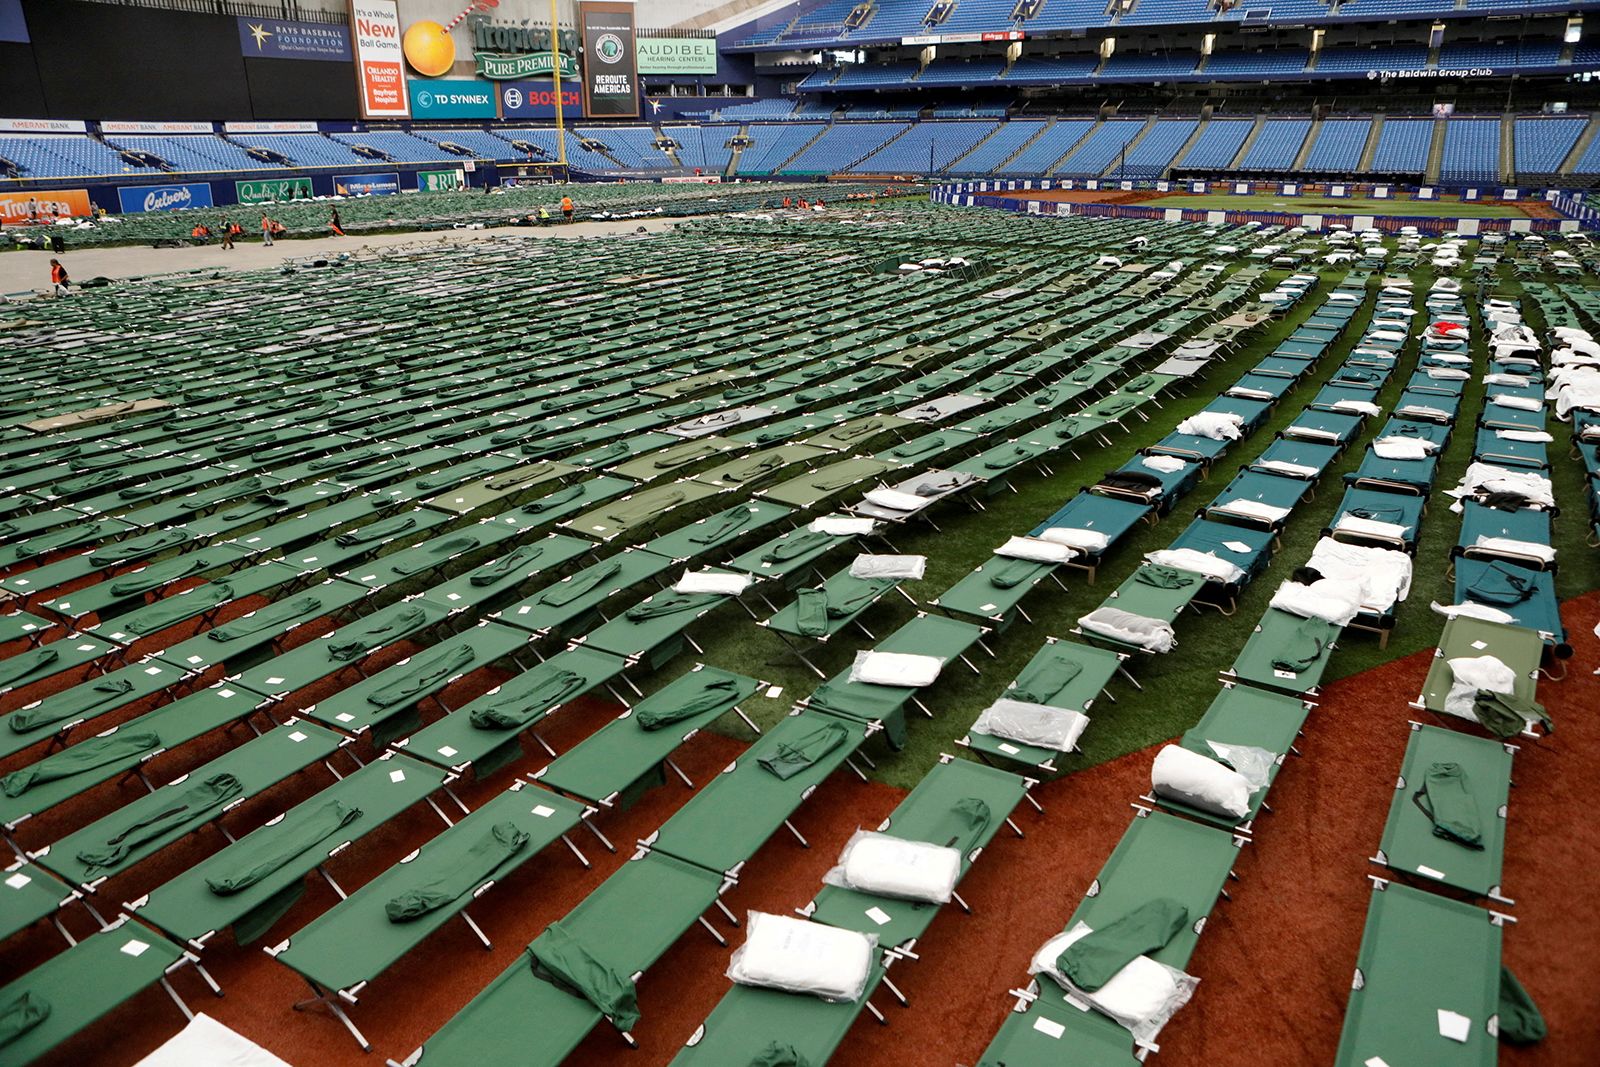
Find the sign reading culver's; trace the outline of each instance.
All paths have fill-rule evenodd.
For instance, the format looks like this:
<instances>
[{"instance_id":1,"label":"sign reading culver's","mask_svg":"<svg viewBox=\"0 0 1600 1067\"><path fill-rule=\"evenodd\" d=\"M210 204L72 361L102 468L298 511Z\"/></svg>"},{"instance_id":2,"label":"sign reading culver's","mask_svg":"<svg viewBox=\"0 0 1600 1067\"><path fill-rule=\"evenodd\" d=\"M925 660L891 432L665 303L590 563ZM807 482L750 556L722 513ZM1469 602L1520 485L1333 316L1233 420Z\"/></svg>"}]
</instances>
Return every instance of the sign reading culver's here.
<instances>
[{"instance_id":1,"label":"sign reading culver's","mask_svg":"<svg viewBox=\"0 0 1600 1067\"><path fill-rule=\"evenodd\" d=\"M190 208L212 207L213 203L210 186L204 182L172 185L118 187L118 194L122 213L137 213L180 210Z\"/></svg>"}]
</instances>

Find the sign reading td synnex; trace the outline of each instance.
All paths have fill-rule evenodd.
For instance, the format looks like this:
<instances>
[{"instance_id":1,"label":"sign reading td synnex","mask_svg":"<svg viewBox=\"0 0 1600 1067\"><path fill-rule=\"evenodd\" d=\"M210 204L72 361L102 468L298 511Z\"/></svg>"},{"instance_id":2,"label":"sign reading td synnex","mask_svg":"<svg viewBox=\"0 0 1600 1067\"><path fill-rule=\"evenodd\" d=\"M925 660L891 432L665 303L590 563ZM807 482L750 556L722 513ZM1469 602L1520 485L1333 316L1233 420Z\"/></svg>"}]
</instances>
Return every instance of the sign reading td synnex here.
<instances>
[{"instance_id":1,"label":"sign reading td synnex","mask_svg":"<svg viewBox=\"0 0 1600 1067\"><path fill-rule=\"evenodd\" d=\"M471 79L428 79L409 81L410 104L413 119L496 118L495 88L491 84Z\"/></svg>"}]
</instances>

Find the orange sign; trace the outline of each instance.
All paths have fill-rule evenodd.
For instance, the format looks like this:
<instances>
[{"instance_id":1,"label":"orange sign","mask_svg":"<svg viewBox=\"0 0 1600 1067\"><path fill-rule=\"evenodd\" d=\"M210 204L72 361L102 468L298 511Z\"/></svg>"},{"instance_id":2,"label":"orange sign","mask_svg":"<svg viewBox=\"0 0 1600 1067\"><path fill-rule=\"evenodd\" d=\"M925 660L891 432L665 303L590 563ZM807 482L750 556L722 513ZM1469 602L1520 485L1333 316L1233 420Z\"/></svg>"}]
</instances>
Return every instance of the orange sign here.
<instances>
[{"instance_id":1,"label":"orange sign","mask_svg":"<svg viewBox=\"0 0 1600 1067\"><path fill-rule=\"evenodd\" d=\"M44 190L33 192L0 192L0 219L5 225L12 226L34 221L48 222L53 217L89 217L93 212L87 191L83 189L62 190Z\"/></svg>"}]
</instances>

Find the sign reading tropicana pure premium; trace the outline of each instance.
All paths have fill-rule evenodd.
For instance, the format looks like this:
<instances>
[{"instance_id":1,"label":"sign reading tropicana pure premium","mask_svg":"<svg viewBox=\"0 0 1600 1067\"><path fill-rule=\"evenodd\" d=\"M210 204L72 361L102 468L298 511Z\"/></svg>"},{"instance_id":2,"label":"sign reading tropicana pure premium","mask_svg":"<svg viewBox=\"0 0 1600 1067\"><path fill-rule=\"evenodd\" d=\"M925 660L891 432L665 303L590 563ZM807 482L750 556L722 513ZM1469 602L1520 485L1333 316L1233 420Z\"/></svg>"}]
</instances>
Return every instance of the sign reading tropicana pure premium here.
<instances>
[{"instance_id":1,"label":"sign reading tropicana pure premium","mask_svg":"<svg viewBox=\"0 0 1600 1067\"><path fill-rule=\"evenodd\" d=\"M583 85L585 113L591 117L638 117L639 112L633 3L619 0L584 0L579 5L579 19L583 41Z\"/></svg>"}]
</instances>

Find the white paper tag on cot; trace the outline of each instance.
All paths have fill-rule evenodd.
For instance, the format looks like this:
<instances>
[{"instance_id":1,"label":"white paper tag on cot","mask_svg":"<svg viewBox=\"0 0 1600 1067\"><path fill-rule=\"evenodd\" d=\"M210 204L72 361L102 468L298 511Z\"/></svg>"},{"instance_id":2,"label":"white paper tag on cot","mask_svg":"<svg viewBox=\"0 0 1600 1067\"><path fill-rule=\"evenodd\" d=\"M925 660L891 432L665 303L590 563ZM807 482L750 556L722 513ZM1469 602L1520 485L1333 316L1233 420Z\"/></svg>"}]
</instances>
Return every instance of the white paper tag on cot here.
<instances>
[{"instance_id":1,"label":"white paper tag on cot","mask_svg":"<svg viewBox=\"0 0 1600 1067\"><path fill-rule=\"evenodd\" d=\"M891 917L880 908L873 906L865 911L866 916L878 925L885 925L891 921Z\"/></svg>"},{"instance_id":2,"label":"white paper tag on cot","mask_svg":"<svg viewBox=\"0 0 1600 1067\"><path fill-rule=\"evenodd\" d=\"M136 939L131 939L121 947L120 952L136 958L144 953L151 946L147 943Z\"/></svg>"},{"instance_id":3,"label":"white paper tag on cot","mask_svg":"<svg viewBox=\"0 0 1600 1067\"><path fill-rule=\"evenodd\" d=\"M1373 1056L1364 1061L1363 1067L1391 1067L1381 1056Z\"/></svg>"},{"instance_id":4,"label":"white paper tag on cot","mask_svg":"<svg viewBox=\"0 0 1600 1067\"><path fill-rule=\"evenodd\" d=\"M1245 543L1237 541L1228 541L1223 543L1224 547L1228 548L1231 552L1247 554L1250 550L1249 546Z\"/></svg>"},{"instance_id":5,"label":"white paper tag on cot","mask_svg":"<svg viewBox=\"0 0 1600 1067\"><path fill-rule=\"evenodd\" d=\"M783 686L772 686L767 689L765 696L769 699L778 699L783 693Z\"/></svg>"},{"instance_id":6,"label":"white paper tag on cot","mask_svg":"<svg viewBox=\"0 0 1600 1067\"><path fill-rule=\"evenodd\" d=\"M389 777L392 783L398 783L405 780L405 774L403 770L398 769L391 772Z\"/></svg>"},{"instance_id":7,"label":"white paper tag on cot","mask_svg":"<svg viewBox=\"0 0 1600 1067\"><path fill-rule=\"evenodd\" d=\"M1062 1037L1065 1031L1064 1025L1048 1018L1041 1016L1034 1020L1033 1029L1051 1038L1058 1039Z\"/></svg>"},{"instance_id":8,"label":"white paper tag on cot","mask_svg":"<svg viewBox=\"0 0 1600 1067\"><path fill-rule=\"evenodd\" d=\"M547 818L554 814L554 809L542 804L535 807L531 810L531 814L543 818Z\"/></svg>"},{"instance_id":9,"label":"white paper tag on cot","mask_svg":"<svg viewBox=\"0 0 1600 1067\"><path fill-rule=\"evenodd\" d=\"M19 889L31 883L32 880L30 876L19 872L8 877L5 882L8 887L14 889Z\"/></svg>"},{"instance_id":10,"label":"white paper tag on cot","mask_svg":"<svg viewBox=\"0 0 1600 1067\"><path fill-rule=\"evenodd\" d=\"M1446 1009L1437 1009L1439 1031L1441 1036L1454 1041L1465 1043L1468 1039L1471 1028L1471 1021L1468 1017Z\"/></svg>"}]
</instances>

